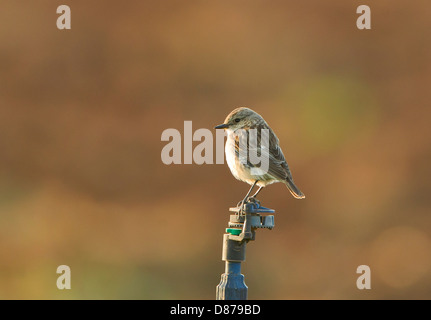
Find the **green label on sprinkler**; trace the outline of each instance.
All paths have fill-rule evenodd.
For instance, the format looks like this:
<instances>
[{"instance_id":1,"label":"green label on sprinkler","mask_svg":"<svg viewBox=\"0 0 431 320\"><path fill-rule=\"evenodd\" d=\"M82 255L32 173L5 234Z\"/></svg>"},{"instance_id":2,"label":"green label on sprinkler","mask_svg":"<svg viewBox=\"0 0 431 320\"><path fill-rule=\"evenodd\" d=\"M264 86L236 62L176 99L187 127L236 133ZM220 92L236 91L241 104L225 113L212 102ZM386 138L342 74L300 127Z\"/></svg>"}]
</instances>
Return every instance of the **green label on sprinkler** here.
<instances>
[{"instance_id":1,"label":"green label on sprinkler","mask_svg":"<svg viewBox=\"0 0 431 320\"><path fill-rule=\"evenodd\" d=\"M243 231L241 229L231 228L226 228L226 232L231 234L234 235L241 235L239 234Z\"/></svg>"}]
</instances>

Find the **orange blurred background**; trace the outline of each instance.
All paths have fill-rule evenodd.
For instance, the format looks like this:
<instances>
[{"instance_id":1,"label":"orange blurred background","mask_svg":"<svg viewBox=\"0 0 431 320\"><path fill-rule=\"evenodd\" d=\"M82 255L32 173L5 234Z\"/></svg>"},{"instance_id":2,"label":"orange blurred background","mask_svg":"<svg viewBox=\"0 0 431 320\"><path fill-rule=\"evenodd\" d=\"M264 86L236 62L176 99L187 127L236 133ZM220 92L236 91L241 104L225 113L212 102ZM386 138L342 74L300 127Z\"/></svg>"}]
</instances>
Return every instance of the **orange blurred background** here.
<instances>
[{"instance_id":1,"label":"orange blurred background","mask_svg":"<svg viewBox=\"0 0 431 320\"><path fill-rule=\"evenodd\" d=\"M246 105L261 113L277 134L297 184L308 198L296 201L280 183L263 190L260 196L263 205L276 209L275 230L258 230L256 241L249 244L243 269L250 299L431 299L430 131L431 14L427 0L408 5L401 1L370 1L372 30L357 30L357 1L191 1L71 1L1 1L0 26L0 299L213 299L225 265L221 260L222 237L229 218L228 208L237 204L247 191L249 186L232 178L227 165L163 165L161 133L170 127L183 131L184 120L192 120L194 129L215 127L234 107ZM56 29L56 7L68 3L72 12L72 30ZM72 289L60 291L56 288L57 265L69 265L72 272ZM358 290L356 268L365 264L371 267L372 290Z\"/></svg>"}]
</instances>

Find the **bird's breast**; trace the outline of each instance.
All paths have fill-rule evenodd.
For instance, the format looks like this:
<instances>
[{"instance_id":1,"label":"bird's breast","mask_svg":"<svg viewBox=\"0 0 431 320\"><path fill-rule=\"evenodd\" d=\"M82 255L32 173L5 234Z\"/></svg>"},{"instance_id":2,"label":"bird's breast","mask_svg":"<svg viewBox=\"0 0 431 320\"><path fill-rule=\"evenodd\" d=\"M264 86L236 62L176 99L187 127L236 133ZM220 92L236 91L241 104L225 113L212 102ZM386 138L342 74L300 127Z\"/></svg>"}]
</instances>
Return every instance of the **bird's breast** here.
<instances>
[{"instance_id":1,"label":"bird's breast","mask_svg":"<svg viewBox=\"0 0 431 320\"><path fill-rule=\"evenodd\" d=\"M241 162L235 150L235 145L237 137L235 133L229 130L228 129L227 142L226 140L225 150L226 160L230 170L233 176L237 179L245 182L251 185L257 180L259 180L258 186L264 186L272 182L270 178L265 171L260 172L260 169L255 167L254 169L256 174L252 174L250 166Z\"/></svg>"},{"instance_id":2,"label":"bird's breast","mask_svg":"<svg viewBox=\"0 0 431 320\"><path fill-rule=\"evenodd\" d=\"M233 135L233 133L228 132L227 141L226 140L225 150L226 160L228 165L231 172L235 178L241 180L240 178L239 167L240 164L236 156L235 151L235 139Z\"/></svg>"}]
</instances>

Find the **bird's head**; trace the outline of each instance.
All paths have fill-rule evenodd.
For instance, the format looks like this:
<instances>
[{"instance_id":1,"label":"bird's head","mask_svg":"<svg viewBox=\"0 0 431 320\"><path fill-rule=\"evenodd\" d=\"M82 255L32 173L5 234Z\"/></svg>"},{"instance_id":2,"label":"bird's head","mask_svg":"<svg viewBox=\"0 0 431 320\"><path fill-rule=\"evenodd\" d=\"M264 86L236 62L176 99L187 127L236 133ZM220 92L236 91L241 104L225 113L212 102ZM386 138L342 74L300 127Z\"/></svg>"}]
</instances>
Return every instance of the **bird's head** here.
<instances>
[{"instance_id":1,"label":"bird's head","mask_svg":"<svg viewBox=\"0 0 431 320\"><path fill-rule=\"evenodd\" d=\"M263 118L257 113L250 109L246 107L239 107L231 112L226 118L223 124L216 126L215 129L225 129L235 131L238 129L244 129L252 127L264 122Z\"/></svg>"}]
</instances>

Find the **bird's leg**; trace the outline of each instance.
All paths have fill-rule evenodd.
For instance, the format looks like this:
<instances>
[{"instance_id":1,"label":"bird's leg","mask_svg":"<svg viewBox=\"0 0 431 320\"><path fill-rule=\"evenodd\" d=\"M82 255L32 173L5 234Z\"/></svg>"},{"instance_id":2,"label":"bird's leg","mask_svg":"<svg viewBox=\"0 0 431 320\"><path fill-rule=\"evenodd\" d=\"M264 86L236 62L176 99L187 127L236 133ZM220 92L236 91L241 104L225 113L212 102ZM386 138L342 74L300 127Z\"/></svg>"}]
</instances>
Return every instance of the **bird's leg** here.
<instances>
[{"instance_id":1,"label":"bird's leg","mask_svg":"<svg viewBox=\"0 0 431 320\"><path fill-rule=\"evenodd\" d=\"M245 203L246 203L249 196L256 184L257 184L258 180L256 180L249 190L245 197L238 205L241 209L240 208L240 212L242 212L242 208Z\"/></svg>"},{"instance_id":2,"label":"bird's leg","mask_svg":"<svg viewBox=\"0 0 431 320\"><path fill-rule=\"evenodd\" d=\"M248 199L250 200L253 199L253 200L258 202L258 199L257 201L256 197L259 193L264 187L265 186L260 186L256 193ZM260 202L259 203L260 205Z\"/></svg>"}]
</instances>

